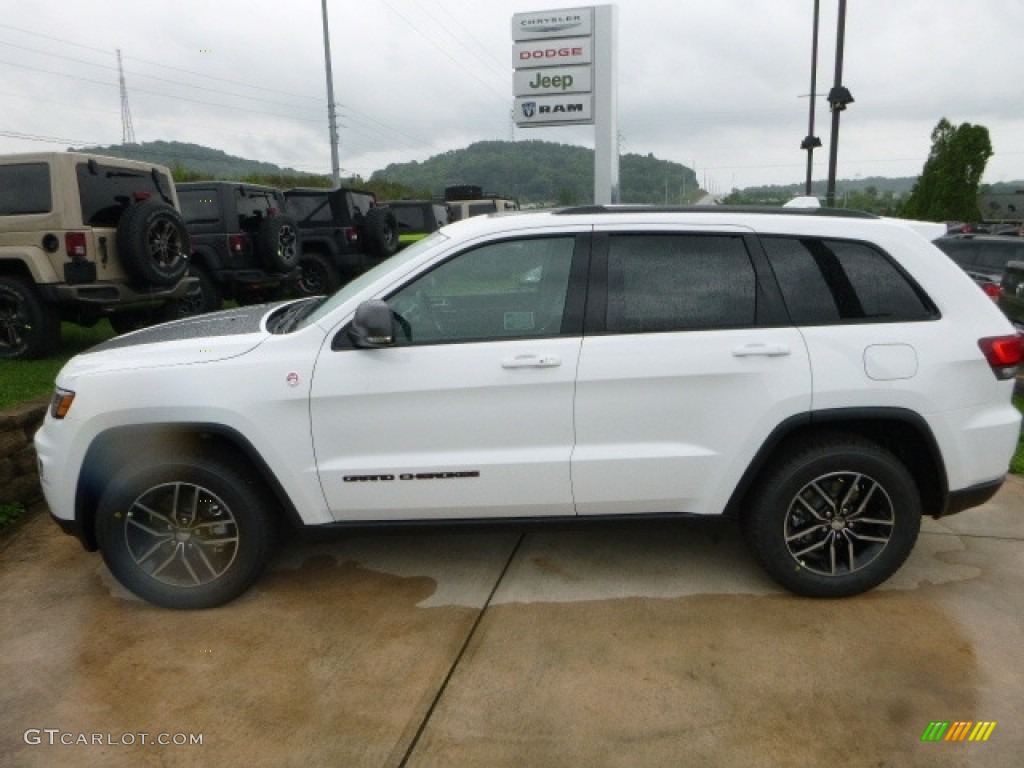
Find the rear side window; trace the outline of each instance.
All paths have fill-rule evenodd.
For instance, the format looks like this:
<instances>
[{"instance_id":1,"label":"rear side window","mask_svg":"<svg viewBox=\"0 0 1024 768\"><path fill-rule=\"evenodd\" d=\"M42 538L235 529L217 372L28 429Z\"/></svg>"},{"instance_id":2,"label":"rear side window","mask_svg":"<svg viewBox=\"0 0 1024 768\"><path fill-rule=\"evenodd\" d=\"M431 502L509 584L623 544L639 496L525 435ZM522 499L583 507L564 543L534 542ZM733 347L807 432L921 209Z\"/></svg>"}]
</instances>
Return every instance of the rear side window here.
<instances>
[{"instance_id":1,"label":"rear side window","mask_svg":"<svg viewBox=\"0 0 1024 768\"><path fill-rule=\"evenodd\" d=\"M792 320L796 325L823 325L853 322L906 322L930 320L938 316L937 310L920 289L884 254L873 247L863 243L812 238L763 237L762 241L777 279Z\"/></svg>"},{"instance_id":2,"label":"rear side window","mask_svg":"<svg viewBox=\"0 0 1024 768\"><path fill-rule=\"evenodd\" d=\"M332 213L328 195L290 195L285 198L288 212L301 222L312 224L331 224L335 218Z\"/></svg>"},{"instance_id":3,"label":"rear side window","mask_svg":"<svg viewBox=\"0 0 1024 768\"><path fill-rule=\"evenodd\" d=\"M17 215L39 213L46 213L52 210L52 198L49 168L46 163L26 163L0 166L0 215Z\"/></svg>"},{"instance_id":4,"label":"rear side window","mask_svg":"<svg viewBox=\"0 0 1024 768\"><path fill-rule=\"evenodd\" d=\"M395 215L399 228L404 229L421 230L426 228L427 224L425 219L424 212L421 208L410 206L397 206L390 208Z\"/></svg>"},{"instance_id":5,"label":"rear side window","mask_svg":"<svg viewBox=\"0 0 1024 768\"><path fill-rule=\"evenodd\" d=\"M209 223L218 221L220 208L219 199L219 192L215 189L184 189L178 188L178 195L182 213L186 224Z\"/></svg>"},{"instance_id":6,"label":"rear side window","mask_svg":"<svg viewBox=\"0 0 1024 768\"><path fill-rule=\"evenodd\" d=\"M742 238L733 236L675 235L616 235L609 238L606 330L610 332L635 333L678 331L753 326L756 318L756 285L755 274Z\"/></svg>"},{"instance_id":7,"label":"rear side window","mask_svg":"<svg viewBox=\"0 0 1024 768\"><path fill-rule=\"evenodd\" d=\"M150 198L170 204L169 192L172 187L170 180L163 174L123 167L111 166L96 162L77 164L77 173L83 221L85 226L106 227L116 227L124 209L137 199Z\"/></svg>"}]
</instances>

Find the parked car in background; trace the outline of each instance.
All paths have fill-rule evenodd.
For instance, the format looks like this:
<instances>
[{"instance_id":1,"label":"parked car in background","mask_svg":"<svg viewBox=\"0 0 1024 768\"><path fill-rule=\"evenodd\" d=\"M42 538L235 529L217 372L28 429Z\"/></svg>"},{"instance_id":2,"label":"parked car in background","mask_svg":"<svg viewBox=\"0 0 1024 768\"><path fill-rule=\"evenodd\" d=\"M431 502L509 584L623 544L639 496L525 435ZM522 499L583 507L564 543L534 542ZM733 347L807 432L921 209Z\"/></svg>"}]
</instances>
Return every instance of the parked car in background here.
<instances>
[{"instance_id":1,"label":"parked car in background","mask_svg":"<svg viewBox=\"0 0 1024 768\"><path fill-rule=\"evenodd\" d=\"M946 253L994 300L998 299L1004 270L1007 264L1014 259L1024 261L1024 239L1012 236L973 234L956 234L940 237L932 242Z\"/></svg>"},{"instance_id":2,"label":"parked car in background","mask_svg":"<svg viewBox=\"0 0 1024 768\"><path fill-rule=\"evenodd\" d=\"M241 304L254 303L279 297L283 286L299 277L300 238L296 221L285 212L285 200L281 191L271 187L228 181L205 181L178 184L178 192L183 216L191 238L191 256L189 272L199 280L200 294L179 303L180 314L188 315L220 309L224 298L234 299Z\"/></svg>"},{"instance_id":3,"label":"parked car in background","mask_svg":"<svg viewBox=\"0 0 1024 768\"><path fill-rule=\"evenodd\" d=\"M90 326L106 317L116 331L122 332L176 317L176 302L195 291L197 280L186 275L188 260L188 233L179 211L175 185L167 167L137 161L71 152L53 152L0 156L0 359L40 358L54 351L59 344L61 320Z\"/></svg>"},{"instance_id":4,"label":"parked car in background","mask_svg":"<svg viewBox=\"0 0 1024 768\"><path fill-rule=\"evenodd\" d=\"M113 574L140 597L173 608L209 608L237 597L257 578L271 554L277 528L293 523L309 529L391 524L636 520L687 515L726 515L737 519L755 558L778 583L798 594L833 598L865 592L893 575L911 553L924 515L940 517L983 503L1000 488L1019 437L1021 416L1010 400L1023 348L1012 324L909 224L848 211L714 206L688 208L590 207L469 218L414 244L328 297L233 309L108 341L70 360L57 376L53 405L35 439L43 491L56 522L101 554Z\"/></svg>"},{"instance_id":5,"label":"parked car in background","mask_svg":"<svg viewBox=\"0 0 1024 768\"><path fill-rule=\"evenodd\" d=\"M474 185L454 185L445 188L444 199L449 208L452 222L483 214L519 210L519 203L515 200L501 196L492 194L485 195L481 187Z\"/></svg>"},{"instance_id":6,"label":"parked car in background","mask_svg":"<svg viewBox=\"0 0 1024 768\"><path fill-rule=\"evenodd\" d=\"M425 237L451 221L451 212L445 203L432 200L395 200L381 203L394 213L398 229L399 246L404 247Z\"/></svg>"},{"instance_id":7,"label":"parked car in background","mask_svg":"<svg viewBox=\"0 0 1024 768\"><path fill-rule=\"evenodd\" d=\"M371 191L349 188L328 189L314 188L293 188L284 192L289 214L296 220L301 234L302 250L299 261L300 277L294 285L297 294L305 296L329 294L357 275L393 255L399 248L399 233L395 214L379 204Z\"/></svg>"},{"instance_id":8,"label":"parked car in background","mask_svg":"<svg viewBox=\"0 0 1024 768\"><path fill-rule=\"evenodd\" d=\"M1024 261L1011 261L1006 265L1000 286L1000 294L998 298L998 304L1001 309L1020 331L1024 332Z\"/></svg>"}]
</instances>

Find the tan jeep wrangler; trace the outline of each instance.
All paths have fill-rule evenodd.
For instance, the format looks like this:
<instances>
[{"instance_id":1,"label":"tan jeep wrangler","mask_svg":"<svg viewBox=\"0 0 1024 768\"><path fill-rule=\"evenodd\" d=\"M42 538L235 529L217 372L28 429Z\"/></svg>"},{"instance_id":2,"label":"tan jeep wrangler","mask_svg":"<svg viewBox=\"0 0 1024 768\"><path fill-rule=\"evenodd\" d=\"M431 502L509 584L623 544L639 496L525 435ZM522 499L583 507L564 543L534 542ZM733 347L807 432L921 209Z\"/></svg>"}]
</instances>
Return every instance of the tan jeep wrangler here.
<instances>
[{"instance_id":1,"label":"tan jeep wrangler","mask_svg":"<svg viewBox=\"0 0 1024 768\"><path fill-rule=\"evenodd\" d=\"M76 153L51 152L0 156L0 359L45 357L58 346L61 320L91 326L106 316L116 331L122 332L176 316L176 300L198 289L194 278L186 277L189 242L170 172L166 167L135 161Z\"/></svg>"}]
</instances>

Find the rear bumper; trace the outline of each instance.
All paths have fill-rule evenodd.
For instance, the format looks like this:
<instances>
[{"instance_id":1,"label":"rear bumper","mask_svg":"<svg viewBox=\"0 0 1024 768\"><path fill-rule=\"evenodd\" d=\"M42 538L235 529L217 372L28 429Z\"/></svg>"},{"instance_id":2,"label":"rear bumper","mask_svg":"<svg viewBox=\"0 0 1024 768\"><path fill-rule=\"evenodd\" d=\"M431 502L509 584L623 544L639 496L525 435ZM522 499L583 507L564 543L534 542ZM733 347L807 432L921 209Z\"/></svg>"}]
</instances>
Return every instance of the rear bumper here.
<instances>
[{"instance_id":1,"label":"rear bumper","mask_svg":"<svg viewBox=\"0 0 1024 768\"><path fill-rule=\"evenodd\" d=\"M968 509L982 505L991 499L998 491L1006 480L1005 475L995 480L990 481L959 490L950 492L946 503L941 513L934 517L943 517L958 513Z\"/></svg>"},{"instance_id":2,"label":"rear bumper","mask_svg":"<svg viewBox=\"0 0 1024 768\"><path fill-rule=\"evenodd\" d=\"M87 305L99 308L119 307L178 299L199 292L199 281L193 277L185 277L172 287L167 288L137 289L123 283L105 282L40 286L46 298L55 303L74 305Z\"/></svg>"}]
</instances>

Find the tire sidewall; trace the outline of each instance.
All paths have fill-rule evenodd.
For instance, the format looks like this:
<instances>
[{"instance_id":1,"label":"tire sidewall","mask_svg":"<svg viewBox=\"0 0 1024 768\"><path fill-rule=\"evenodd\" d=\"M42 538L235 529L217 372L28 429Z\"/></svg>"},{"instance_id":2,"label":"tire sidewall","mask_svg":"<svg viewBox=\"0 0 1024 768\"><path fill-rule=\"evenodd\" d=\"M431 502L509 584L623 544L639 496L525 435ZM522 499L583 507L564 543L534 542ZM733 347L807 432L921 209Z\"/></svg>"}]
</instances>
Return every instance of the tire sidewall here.
<instances>
[{"instance_id":1,"label":"tire sidewall","mask_svg":"<svg viewBox=\"0 0 1024 768\"><path fill-rule=\"evenodd\" d=\"M116 233L119 258L124 269L138 284L160 286L173 286L185 276L188 265L188 249L189 237L183 218L173 207L155 200L146 200L129 206L122 214ZM170 245L176 251L170 264L161 264L152 258L149 244L150 234L157 228L171 235L174 241Z\"/></svg>"},{"instance_id":2,"label":"tire sidewall","mask_svg":"<svg viewBox=\"0 0 1024 768\"><path fill-rule=\"evenodd\" d=\"M755 492L744 518L744 531L754 555L773 579L796 594L813 597L843 597L862 593L884 582L902 566L913 548L920 528L921 506L919 494L911 476L895 456L881 448L862 441L846 441L831 443L793 455L783 460ZM852 573L833 576L819 574L802 567L789 551L785 539L785 521L790 505L800 490L813 480L834 472L856 472L866 475L878 483L888 496L893 508L894 523L889 542L873 561Z\"/></svg>"},{"instance_id":3,"label":"tire sidewall","mask_svg":"<svg viewBox=\"0 0 1024 768\"><path fill-rule=\"evenodd\" d=\"M300 296L328 295L337 290L341 283L340 273L324 254L313 253L304 255L299 262L301 276L294 284L294 292ZM320 285L311 284L309 279L311 274Z\"/></svg>"},{"instance_id":4,"label":"tire sidewall","mask_svg":"<svg viewBox=\"0 0 1024 768\"><path fill-rule=\"evenodd\" d=\"M165 460L121 471L108 486L100 501L96 517L97 542L107 566L120 583L136 595L159 606L175 609L203 609L221 605L241 595L261 573L270 554L273 539L270 515L261 495L239 470L215 460ZM239 546L234 560L226 572L213 581L198 587L182 587L165 584L150 576L135 563L125 541L124 528L127 523L126 513L134 502L152 488L172 482L182 482L201 486L214 494L227 506L238 524Z\"/></svg>"}]
</instances>

